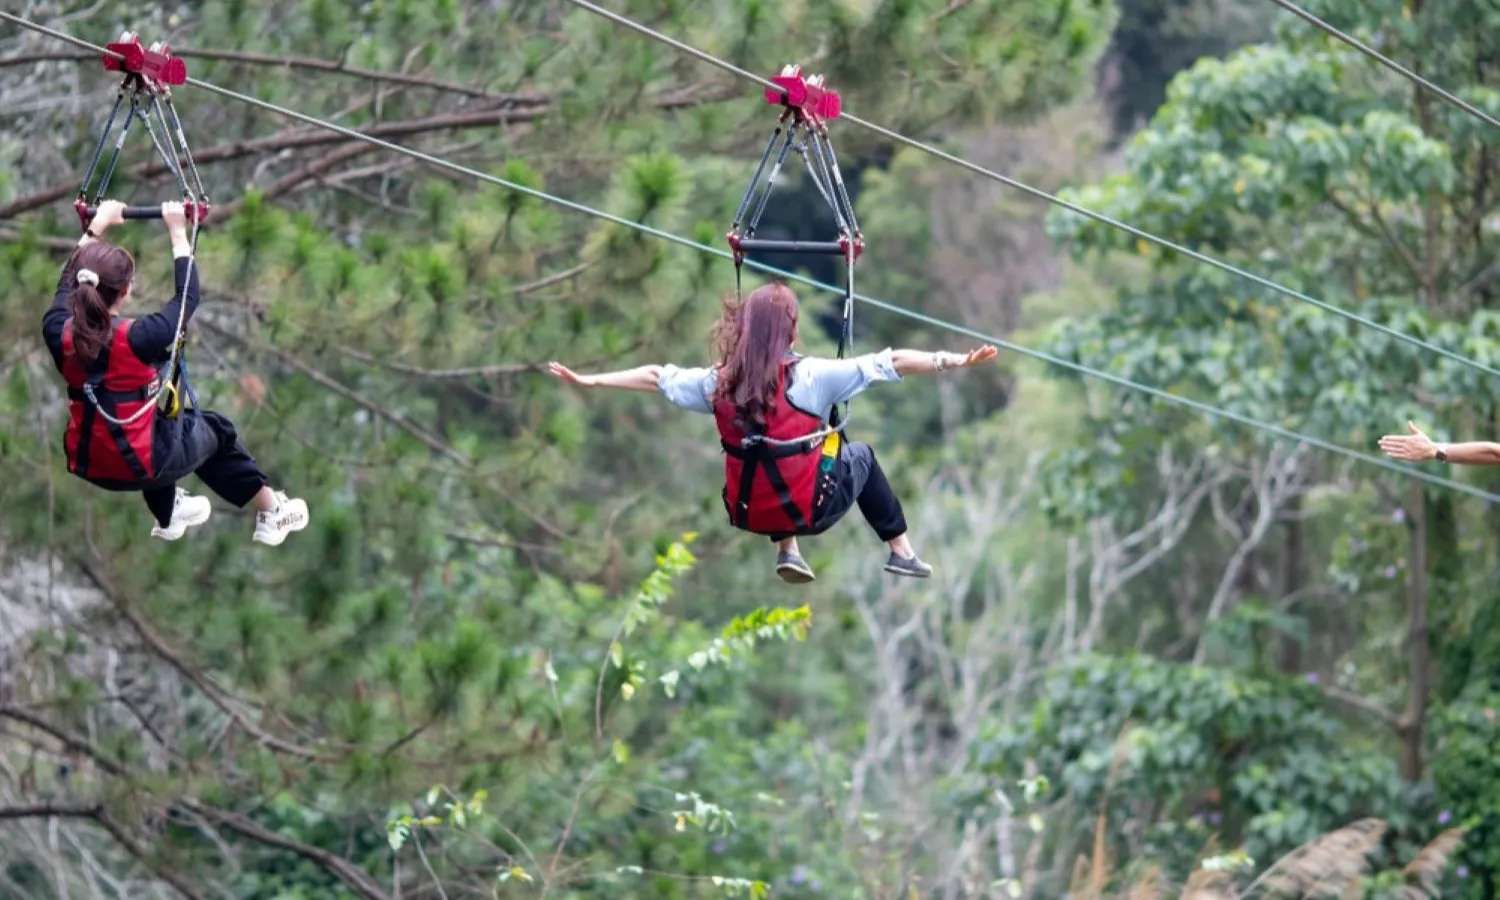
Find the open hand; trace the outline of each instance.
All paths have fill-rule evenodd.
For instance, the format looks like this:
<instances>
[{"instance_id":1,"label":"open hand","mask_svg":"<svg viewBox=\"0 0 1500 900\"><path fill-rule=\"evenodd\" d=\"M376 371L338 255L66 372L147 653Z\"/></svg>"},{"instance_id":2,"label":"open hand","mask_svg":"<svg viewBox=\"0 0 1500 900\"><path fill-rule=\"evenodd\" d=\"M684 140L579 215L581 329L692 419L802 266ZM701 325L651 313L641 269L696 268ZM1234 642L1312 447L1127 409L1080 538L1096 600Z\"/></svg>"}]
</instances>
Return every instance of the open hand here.
<instances>
[{"instance_id":1,"label":"open hand","mask_svg":"<svg viewBox=\"0 0 1500 900\"><path fill-rule=\"evenodd\" d=\"M549 374L565 382L581 387L591 387L595 384L589 376L579 374L575 372L558 362L552 360L547 367Z\"/></svg>"},{"instance_id":2,"label":"open hand","mask_svg":"<svg viewBox=\"0 0 1500 900\"><path fill-rule=\"evenodd\" d=\"M998 354L998 349L993 345L984 345L968 352L960 364L961 367L970 367L994 360Z\"/></svg>"},{"instance_id":3,"label":"open hand","mask_svg":"<svg viewBox=\"0 0 1500 900\"><path fill-rule=\"evenodd\" d=\"M1387 435L1380 438L1379 447L1388 456L1399 460L1412 461L1426 461L1436 458L1437 445L1413 423L1408 421L1409 434L1401 435Z\"/></svg>"}]
</instances>

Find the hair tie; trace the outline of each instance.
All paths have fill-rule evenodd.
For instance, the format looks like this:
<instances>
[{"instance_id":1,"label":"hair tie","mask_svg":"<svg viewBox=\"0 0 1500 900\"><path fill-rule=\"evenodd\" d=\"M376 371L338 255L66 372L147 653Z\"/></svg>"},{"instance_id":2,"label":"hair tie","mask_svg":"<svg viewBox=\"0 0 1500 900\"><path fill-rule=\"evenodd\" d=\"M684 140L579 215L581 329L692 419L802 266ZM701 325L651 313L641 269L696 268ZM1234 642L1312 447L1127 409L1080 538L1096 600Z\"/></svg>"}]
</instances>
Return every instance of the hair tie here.
<instances>
[{"instance_id":1,"label":"hair tie","mask_svg":"<svg viewBox=\"0 0 1500 900\"><path fill-rule=\"evenodd\" d=\"M76 280L78 284L97 287L100 283L98 274L93 270L86 268L80 268L76 274Z\"/></svg>"}]
</instances>

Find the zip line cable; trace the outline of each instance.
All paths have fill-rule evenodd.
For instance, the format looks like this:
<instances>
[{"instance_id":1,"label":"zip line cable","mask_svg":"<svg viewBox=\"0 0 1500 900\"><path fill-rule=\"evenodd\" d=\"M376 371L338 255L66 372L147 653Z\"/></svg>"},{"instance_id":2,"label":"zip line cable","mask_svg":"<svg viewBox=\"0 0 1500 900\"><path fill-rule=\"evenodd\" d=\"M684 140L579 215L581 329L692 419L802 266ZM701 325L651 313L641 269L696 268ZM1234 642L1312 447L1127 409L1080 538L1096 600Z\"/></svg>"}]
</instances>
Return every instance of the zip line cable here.
<instances>
[{"instance_id":1,"label":"zip line cable","mask_svg":"<svg viewBox=\"0 0 1500 900\"><path fill-rule=\"evenodd\" d=\"M1048 192L949 153L931 144L907 136L843 110L839 117L888 139L936 157L985 178L995 181L1044 201L1252 282L1405 343L1437 354L1457 363L1500 378L1500 369L1431 343L1347 309L1317 298L1113 217L1079 205ZM762 77L587 0L566 1L652 39L684 52L704 62L773 90L782 91L781 87Z\"/></svg>"},{"instance_id":2,"label":"zip line cable","mask_svg":"<svg viewBox=\"0 0 1500 900\"><path fill-rule=\"evenodd\" d=\"M1363 42L1288 0L1270 0L1275 4L1301 18L1333 37L1345 43L1416 84L1477 118L1493 126L1500 127L1499 119L1383 54Z\"/></svg>"},{"instance_id":3,"label":"zip line cable","mask_svg":"<svg viewBox=\"0 0 1500 900\"><path fill-rule=\"evenodd\" d=\"M1491 503L1500 503L1500 495L1463 483L1228 410L1182 396L1111 373L873 297L856 293L854 299L898 316L998 346L1015 353L1153 397L1157 399L1340 456L1463 493ZM394 152L439 168L486 182L607 222L724 259L734 259L731 252L487 173L247 95L190 77L187 83L218 95ZM762 272L842 296L845 289L803 275L749 259L744 264ZM104 48L1 11L1 18L86 49L105 52Z\"/></svg>"}]
</instances>

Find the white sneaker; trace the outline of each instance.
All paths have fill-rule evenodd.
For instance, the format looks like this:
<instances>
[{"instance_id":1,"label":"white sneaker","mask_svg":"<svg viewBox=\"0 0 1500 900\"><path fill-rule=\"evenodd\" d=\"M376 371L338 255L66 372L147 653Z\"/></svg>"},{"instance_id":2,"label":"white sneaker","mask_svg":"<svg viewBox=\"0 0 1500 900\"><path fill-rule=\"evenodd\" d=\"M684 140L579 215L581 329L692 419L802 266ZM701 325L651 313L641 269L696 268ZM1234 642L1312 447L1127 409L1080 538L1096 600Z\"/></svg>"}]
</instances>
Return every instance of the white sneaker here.
<instances>
[{"instance_id":1,"label":"white sneaker","mask_svg":"<svg viewBox=\"0 0 1500 900\"><path fill-rule=\"evenodd\" d=\"M200 525L207 521L211 514L211 503L206 497L191 495L178 486L175 493L174 504L170 523L166 528L156 524L152 529L151 536L167 541L174 541L182 537L188 528Z\"/></svg>"},{"instance_id":2,"label":"white sneaker","mask_svg":"<svg viewBox=\"0 0 1500 900\"><path fill-rule=\"evenodd\" d=\"M273 509L257 512L253 540L271 546L279 546L290 533L301 530L306 527L309 521L309 514L306 502L299 498L288 498L284 492L276 491L274 495L277 504Z\"/></svg>"}]
</instances>

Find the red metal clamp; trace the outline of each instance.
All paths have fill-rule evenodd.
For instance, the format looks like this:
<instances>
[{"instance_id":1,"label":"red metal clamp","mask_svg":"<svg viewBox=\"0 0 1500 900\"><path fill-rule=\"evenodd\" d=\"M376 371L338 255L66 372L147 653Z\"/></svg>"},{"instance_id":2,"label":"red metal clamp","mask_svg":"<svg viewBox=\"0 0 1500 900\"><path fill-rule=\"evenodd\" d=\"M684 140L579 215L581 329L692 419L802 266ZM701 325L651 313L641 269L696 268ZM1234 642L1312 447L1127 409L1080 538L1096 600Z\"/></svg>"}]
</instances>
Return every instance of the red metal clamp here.
<instances>
[{"instance_id":1,"label":"red metal clamp","mask_svg":"<svg viewBox=\"0 0 1500 900\"><path fill-rule=\"evenodd\" d=\"M837 118L841 111L841 102L838 92L825 88L823 76L803 76L800 65L788 65L782 69L781 73L771 79L778 88L766 88L763 94L768 104L788 107L816 120L829 121Z\"/></svg>"},{"instance_id":2,"label":"red metal clamp","mask_svg":"<svg viewBox=\"0 0 1500 900\"><path fill-rule=\"evenodd\" d=\"M865 248L865 244L862 235L857 235L852 238L852 256L855 260L859 259ZM851 238L842 235L838 241L842 255L849 258L851 250Z\"/></svg>"},{"instance_id":3,"label":"red metal clamp","mask_svg":"<svg viewBox=\"0 0 1500 900\"><path fill-rule=\"evenodd\" d=\"M184 84L187 78L186 62L172 55L168 45L161 43L154 44L149 48L142 45L137 34L127 31L116 41L106 45L107 53L103 55L104 69L111 71L120 71L140 76L161 85L175 86Z\"/></svg>"}]
</instances>

